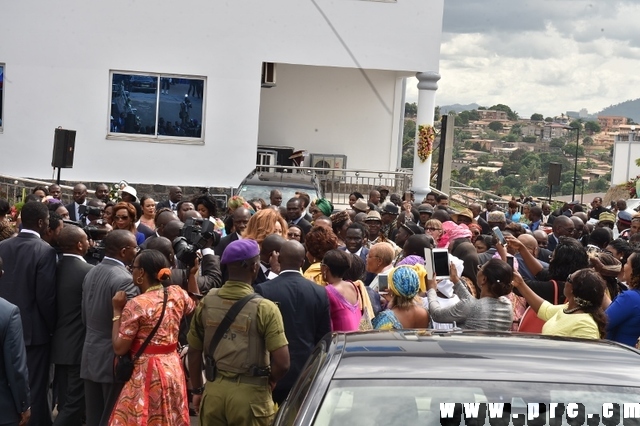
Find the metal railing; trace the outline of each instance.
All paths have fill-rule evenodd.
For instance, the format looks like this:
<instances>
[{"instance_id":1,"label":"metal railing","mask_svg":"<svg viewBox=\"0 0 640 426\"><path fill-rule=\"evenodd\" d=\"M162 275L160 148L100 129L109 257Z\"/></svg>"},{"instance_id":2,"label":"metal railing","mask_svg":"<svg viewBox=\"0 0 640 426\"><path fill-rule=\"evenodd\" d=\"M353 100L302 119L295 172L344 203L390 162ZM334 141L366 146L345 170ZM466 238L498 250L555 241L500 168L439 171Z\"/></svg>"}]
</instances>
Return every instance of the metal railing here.
<instances>
[{"instance_id":1,"label":"metal railing","mask_svg":"<svg viewBox=\"0 0 640 426\"><path fill-rule=\"evenodd\" d=\"M479 203L484 206L484 200L491 198L501 209L506 210L508 203L508 201L497 195L480 189L469 186L457 181L451 180L450 197L462 204L468 206L473 203Z\"/></svg>"},{"instance_id":2,"label":"metal railing","mask_svg":"<svg viewBox=\"0 0 640 426\"><path fill-rule=\"evenodd\" d=\"M349 194L356 191L361 193L367 198L370 191L381 186L387 187L390 194L395 193L401 194L406 190L411 188L413 176L412 171L383 171L359 169L346 169L290 166L286 167L257 165L258 170L276 169L279 171L306 174L315 174L323 190L325 198L335 205L348 205L349 199Z\"/></svg>"},{"instance_id":3,"label":"metal railing","mask_svg":"<svg viewBox=\"0 0 640 426\"><path fill-rule=\"evenodd\" d=\"M28 195L35 186L49 186L53 183L34 179L11 176L11 175L0 174L0 198L5 198L12 204L23 200L23 194ZM63 202L72 202L73 187L65 185L60 185L61 189L61 198Z\"/></svg>"}]
</instances>

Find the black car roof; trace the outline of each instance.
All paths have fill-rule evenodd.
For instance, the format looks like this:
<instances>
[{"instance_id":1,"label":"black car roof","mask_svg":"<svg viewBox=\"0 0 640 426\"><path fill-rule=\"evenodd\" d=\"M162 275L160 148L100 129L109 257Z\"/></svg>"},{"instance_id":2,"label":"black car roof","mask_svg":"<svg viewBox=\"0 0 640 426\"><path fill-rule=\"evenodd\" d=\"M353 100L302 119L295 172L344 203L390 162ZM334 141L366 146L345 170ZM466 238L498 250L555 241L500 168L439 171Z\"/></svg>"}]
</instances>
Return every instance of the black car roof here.
<instances>
[{"instance_id":1,"label":"black car roof","mask_svg":"<svg viewBox=\"0 0 640 426\"><path fill-rule=\"evenodd\" d=\"M636 387L640 385L640 373L637 367L640 362L640 352L630 347L607 341L596 341L535 335L487 332L469 332L433 333L429 331L398 330L357 333L340 333L333 336L332 349L341 358L333 379L428 379L556 382Z\"/></svg>"},{"instance_id":2,"label":"black car roof","mask_svg":"<svg viewBox=\"0 0 640 426\"><path fill-rule=\"evenodd\" d=\"M284 185L289 186L305 188L316 188L316 179L314 175L310 175L298 173L284 173L274 172L276 173L254 171L247 176L240 186L247 185L276 186L280 186Z\"/></svg>"}]
</instances>

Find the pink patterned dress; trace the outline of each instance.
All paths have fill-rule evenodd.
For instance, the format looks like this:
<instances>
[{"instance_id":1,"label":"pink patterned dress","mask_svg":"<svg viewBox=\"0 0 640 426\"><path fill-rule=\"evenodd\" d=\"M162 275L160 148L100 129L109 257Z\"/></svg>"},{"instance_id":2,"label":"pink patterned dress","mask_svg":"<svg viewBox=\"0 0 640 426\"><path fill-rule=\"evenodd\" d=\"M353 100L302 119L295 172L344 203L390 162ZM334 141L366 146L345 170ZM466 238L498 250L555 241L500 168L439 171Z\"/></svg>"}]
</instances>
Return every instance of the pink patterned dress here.
<instances>
[{"instance_id":1,"label":"pink patterned dress","mask_svg":"<svg viewBox=\"0 0 640 426\"><path fill-rule=\"evenodd\" d=\"M167 288L168 294L166 309L162 323L145 351L136 362L131 379L125 384L112 413L109 424L113 426L148 425L165 425L188 426L190 422L185 379L178 353L175 349L178 339L180 321L184 315L190 314L195 308L195 303L180 286L171 285ZM160 319L163 303L163 290L152 290L128 301L122 313L119 334L120 338L134 340L131 351L134 355Z\"/></svg>"}]
</instances>

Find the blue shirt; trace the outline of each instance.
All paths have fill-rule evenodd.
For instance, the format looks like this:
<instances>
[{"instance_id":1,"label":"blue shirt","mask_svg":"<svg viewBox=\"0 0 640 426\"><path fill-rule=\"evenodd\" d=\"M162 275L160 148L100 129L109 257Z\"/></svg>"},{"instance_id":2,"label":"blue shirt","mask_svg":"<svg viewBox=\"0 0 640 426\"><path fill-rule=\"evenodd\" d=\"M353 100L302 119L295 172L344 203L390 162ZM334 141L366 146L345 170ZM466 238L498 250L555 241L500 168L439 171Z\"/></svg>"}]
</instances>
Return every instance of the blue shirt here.
<instances>
[{"instance_id":1,"label":"blue shirt","mask_svg":"<svg viewBox=\"0 0 640 426\"><path fill-rule=\"evenodd\" d=\"M606 329L606 338L621 343L634 346L640 336L640 291L636 290L628 290L619 294L607 309L606 314L608 318Z\"/></svg>"}]
</instances>

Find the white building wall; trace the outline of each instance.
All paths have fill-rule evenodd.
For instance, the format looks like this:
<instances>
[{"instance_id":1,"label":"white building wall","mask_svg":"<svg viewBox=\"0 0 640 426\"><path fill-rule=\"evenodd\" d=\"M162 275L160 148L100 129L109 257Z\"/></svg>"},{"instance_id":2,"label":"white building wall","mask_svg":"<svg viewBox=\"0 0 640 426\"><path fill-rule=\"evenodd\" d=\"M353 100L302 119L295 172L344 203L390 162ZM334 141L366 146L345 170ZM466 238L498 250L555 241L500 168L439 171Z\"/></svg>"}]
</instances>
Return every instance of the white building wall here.
<instances>
[{"instance_id":1,"label":"white building wall","mask_svg":"<svg viewBox=\"0 0 640 426\"><path fill-rule=\"evenodd\" d=\"M28 0L3 4L0 31L0 63L5 63L3 129L0 135L0 173L46 178L52 175L50 164L54 127L77 130L75 168L63 171L63 179L171 183L205 186L234 186L254 164L257 141L261 91L259 83L262 61L310 65L393 70L413 72L438 69L443 0L404 0L394 3L325 0L303 1L298 0L192 1L179 2L160 0L152 3L120 0L93 2ZM207 77L204 144L191 146L107 139L110 85L109 70L180 74ZM386 82L381 92L390 91ZM375 120L388 120L388 116L380 116Z\"/></svg>"},{"instance_id":2,"label":"white building wall","mask_svg":"<svg viewBox=\"0 0 640 426\"><path fill-rule=\"evenodd\" d=\"M636 159L640 159L640 142L637 135L631 136L632 141L630 144L627 136L620 139L626 139L624 140L615 139L614 146L611 176L611 186L614 186L626 183L628 180L633 179L640 175L640 167L636 165Z\"/></svg>"},{"instance_id":3,"label":"white building wall","mask_svg":"<svg viewBox=\"0 0 640 426\"><path fill-rule=\"evenodd\" d=\"M397 162L397 150L398 136L396 123L400 120L402 96L402 83L396 72L365 70L368 82L359 69L316 67L277 64L277 87L262 90L261 96L259 134L258 141L260 145L290 146L296 149L303 149L311 153L347 155L347 167L374 170L394 170ZM373 83L375 90L368 83Z\"/></svg>"}]
</instances>

